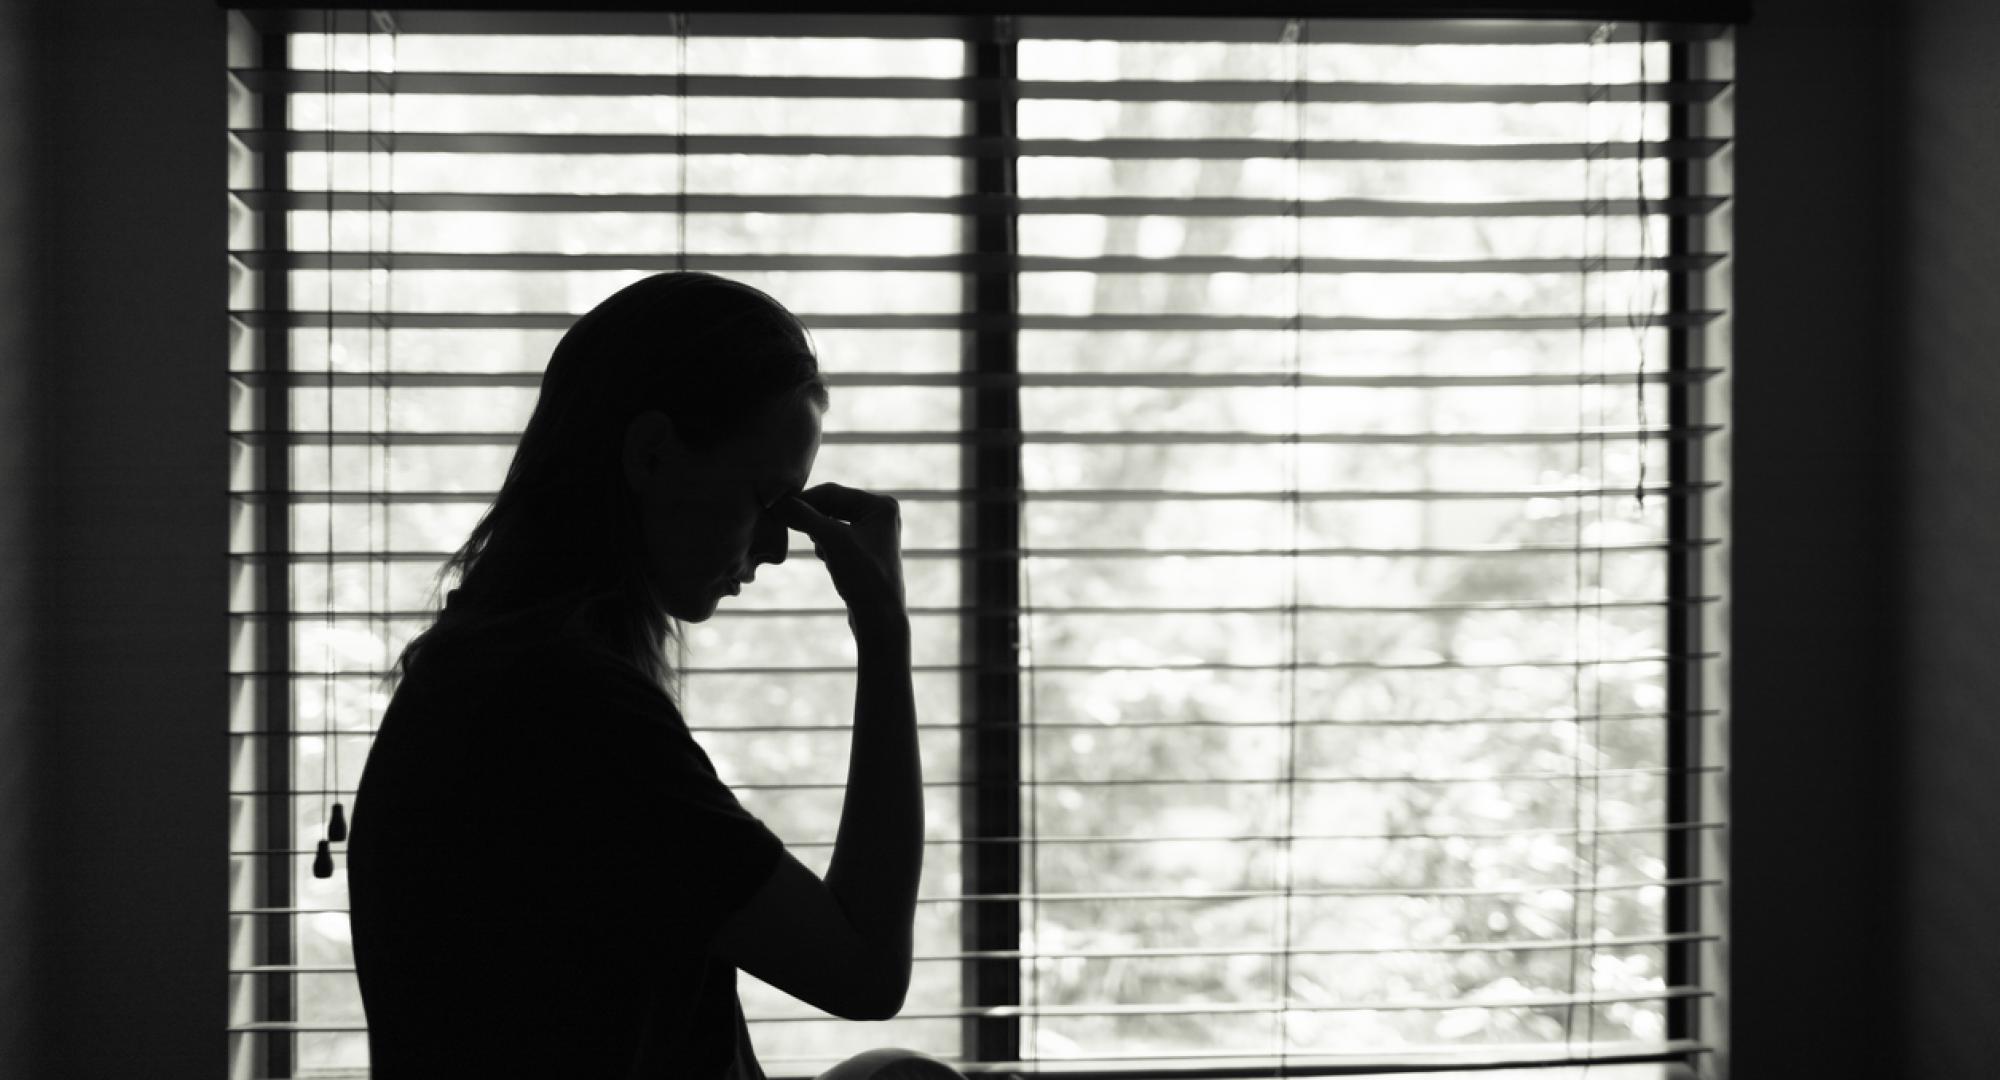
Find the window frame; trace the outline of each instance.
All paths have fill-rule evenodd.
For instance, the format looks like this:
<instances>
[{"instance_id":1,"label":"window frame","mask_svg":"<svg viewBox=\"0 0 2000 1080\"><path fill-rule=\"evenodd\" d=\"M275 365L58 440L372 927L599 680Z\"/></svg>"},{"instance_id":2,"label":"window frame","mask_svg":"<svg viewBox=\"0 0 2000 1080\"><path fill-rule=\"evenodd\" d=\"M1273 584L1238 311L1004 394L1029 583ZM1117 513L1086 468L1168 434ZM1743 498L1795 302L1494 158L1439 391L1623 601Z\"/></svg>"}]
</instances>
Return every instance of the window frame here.
<instances>
[{"instance_id":1,"label":"window frame","mask_svg":"<svg viewBox=\"0 0 2000 1080\"><path fill-rule=\"evenodd\" d=\"M1023 831L1019 638L1021 496L1025 494L1020 440L1001 438L968 441L962 457L962 482L973 490L1013 489L1016 499L972 498L963 503L962 657L969 670L959 685L966 735L960 759L962 830L961 861L966 895L1022 895ZM256 329L262 352L261 551L262 626L262 789L279 798L291 792L294 766L292 734L290 457L282 450L291 434L290 323L271 317ZM976 268L964 275L972 312L1003 311L1006 318L965 332L963 407L969 430L1017 435L1022 431L1017 340L1019 247L1015 158L967 156ZM1712 573L1703 497L1668 496L1668 821L1702 821L1702 749L1714 736L1704 718L1723 697L1713 666L1700 655L1722 626L1713 604L1693 603ZM1670 429L1699 427L1710 409L1701 371L1710 351L1726 350L1726 329L1667 322L1670 377L1665 383ZM1714 251L1711 214L1669 215L1669 315L1700 309L1709 273L1687 261ZM963 1005L969 1009L1021 1005L1019 955L969 957L962 961ZM961 940L967 953L1016 949L1025 901L966 905ZM1021 1061L1021 1019L1012 1017L965 1017L961 1041L967 1062ZM1008 15L987 16L1000 31L966 37L970 79L1015 81L1015 43ZM1720 904L1702 890L1669 888L1666 934L1698 934L1705 925L1719 925ZM1669 486L1698 488L1720 459L1711 439L1682 439L1671 444ZM1668 879L1697 878L1715 855L1701 829L1678 829L1667 836ZM1666 1040L1700 1039L1718 1005L1704 998L1668 997ZM972 99L973 137L1012 136L1017 92ZM1683 155L1668 159L1669 201L1703 196L1712 162ZM258 928L264 966L295 963L294 917L268 917ZM252 18L260 66L289 70L288 37L299 26ZM1669 987L1702 983L1701 940L1666 942ZM293 904L292 862L271 857L261 873L262 906L274 913ZM1702 40L1672 40L1670 83L1693 78L1708 65ZM294 978L265 977L261 1002L265 1020L294 1016ZM266 1033L266 1076L294 1076L296 1037L276 1030ZM262 842L273 852L297 848L292 814L267 812L257 826ZM1670 109L1671 140L1706 136L1701 104L1683 102ZM279 217L267 220L257 249L279 267L290 253L289 226ZM275 133L289 128L286 94L259 93L256 127ZM279 271L261 275L259 303L269 312L290 310L290 278ZM267 151L258 164L263 187L289 189L287 154ZM1271 1070L1190 1066L1171 1075L1192 1078L1277 1074ZM1293 1067L1298 1075L1377 1074L1385 1066ZM1702 1051L1596 1061L1657 1062L1691 1067ZM1037 1070L1051 1077L1103 1077L1104 1071ZM784 9L814 11L817 5L801 2Z\"/></svg>"}]
</instances>

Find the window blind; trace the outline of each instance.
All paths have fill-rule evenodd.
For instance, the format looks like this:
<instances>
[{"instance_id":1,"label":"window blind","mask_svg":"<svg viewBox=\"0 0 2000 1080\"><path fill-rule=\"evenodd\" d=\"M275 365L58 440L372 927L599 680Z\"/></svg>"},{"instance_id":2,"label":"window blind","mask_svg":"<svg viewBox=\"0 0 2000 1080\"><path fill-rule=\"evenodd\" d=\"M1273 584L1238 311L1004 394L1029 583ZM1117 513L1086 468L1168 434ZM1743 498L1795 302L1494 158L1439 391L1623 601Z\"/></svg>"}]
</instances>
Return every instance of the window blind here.
<instances>
[{"instance_id":1,"label":"window blind","mask_svg":"<svg viewBox=\"0 0 2000 1080\"><path fill-rule=\"evenodd\" d=\"M1571 1062L1699 1062L1716 1044L1725 523L1729 34L1719 25L1473 20L342 11L232 12L230 171L232 319L232 1050L237 1076L365 1076L367 1034L351 967L341 844L325 880L311 873L331 799L351 803L399 649L437 613L433 576L497 491L553 343L576 316L637 275L686 267L750 281L795 309L810 327L834 395L815 476L893 493L902 503L929 830L909 1006L894 1022L848 1024L743 979L758 1054L772 1076L806 1076L872 1045L918 1047L974 1073L1256 1075ZM687 635L683 711L725 778L807 863L823 871L840 809L854 656L838 597L806 550Z\"/></svg>"}]
</instances>

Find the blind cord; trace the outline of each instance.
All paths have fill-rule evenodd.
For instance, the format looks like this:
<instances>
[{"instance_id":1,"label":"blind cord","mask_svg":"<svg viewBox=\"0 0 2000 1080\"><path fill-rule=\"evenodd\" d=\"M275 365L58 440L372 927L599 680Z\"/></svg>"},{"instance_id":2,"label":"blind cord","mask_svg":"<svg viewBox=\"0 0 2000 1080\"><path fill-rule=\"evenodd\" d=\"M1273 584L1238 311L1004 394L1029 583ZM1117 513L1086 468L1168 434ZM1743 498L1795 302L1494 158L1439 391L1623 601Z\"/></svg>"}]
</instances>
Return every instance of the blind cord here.
<instances>
[{"instance_id":1,"label":"blind cord","mask_svg":"<svg viewBox=\"0 0 2000 1080\"><path fill-rule=\"evenodd\" d=\"M335 753L333 745L333 668L332 655L334 586L334 436L334 176L334 47L334 15L331 9L322 10L322 116L325 204L325 427L326 483L323 600L321 754L322 758L321 801L323 836L318 842L312 869L315 879L330 879L333 870L330 845L334 828L328 814L329 772Z\"/></svg>"},{"instance_id":2,"label":"blind cord","mask_svg":"<svg viewBox=\"0 0 2000 1080\"><path fill-rule=\"evenodd\" d=\"M1284 606L1286 650L1286 714L1283 786L1284 821L1279 848L1278 871L1282 892L1279 928L1276 1003L1277 1008L1278 1076L1289 1076L1292 925L1294 894L1293 838L1296 819L1300 593L1299 562L1302 503L1300 496L1300 413L1303 295L1303 167L1306 132L1305 81L1307 20L1296 18L1287 20L1282 36L1292 68L1289 92L1293 126L1291 219L1293 228L1290 274L1293 284L1293 302L1289 321L1287 397L1290 413L1286 453L1288 530L1286 602Z\"/></svg>"},{"instance_id":3,"label":"blind cord","mask_svg":"<svg viewBox=\"0 0 2000 1080\"><path fill-rule=\"evenodd\" d=\"M1647 339L1653 313L1657 311L1657 272L1653 265L1650 231L1652 212L1646 181L1650 86L1647 63L1650 40L1650 23L1642 20L1639 24L1638 67L1638 122L1636 166L1637 198L1639 221L1638 235L1640 272L1646 288L1643 322L1633 317L1632 306L1636 300L1637 289L1627 293L1627 326L1633 333L1637 362L1636 378L1638 443L1638 476L1635 488L1636 508L1643 513L1647 472L1648 417L1646 390L1646 361Z\"/></svg>"},{"instance_id":4,"label":"blind cord","mask_svg":"<svg viewBox=\"0 0 2000 1080\"><path fill-rule=\"evenodd\" d=\"M388 699L386 688L393 680L388 653L391 576L385 566L378 566L384 553L395 549L385 534L392 531L393 517L384 501L393 449L388 436L393 424L393 380L389 378L390 322L393 316L394 191L393 96L396 41L394 23L387 12L370 10L366 30L367 145L367 229L363 259L366 278L367 453L366 530L368 538L367 585L371 614L368 646L374 665L382 671L363 705L367 735L363 759L374 744L378 705ZM387 124L378 124L376 112L378 83L389 90ZM386 177L377 191L375 156L380 145L386 158ZM388 64L377 63L377 32L388 36ZM382 217L383 243L377 245L376 213ZM379 390L382 401L379 433L375 398ZM377 304L377 277L381 279L382 299ZM386 70L387 76L378 80L378 72Z\"/></svg>"},{"instance_id":5,"label":"blind cord","mask_svg":"<svg viewBox=\"0 0 2000 1080\"><path fill-rule=\"evenodd\" d=\"M1584 1078L1594 1064L1598 864L1599 860L1598 812L1601 800L1603 684L1602 660L1605 653L1605 611L1604 540L1607 444L1605 399L1609 391L1608 350L1600 349L1594 375L1598 481L1591 496L1596 534L1592 539L1595 559L1592 607L1594 645L1591 708L1586 712L1583 698L1584 514L1581 494L1588 427L1584 401L1592 327L1598 330L1597 343L1604 346L1609 329L1608 262L1611 244L1607 201L1596 198L1595 184L1609 178L1595 176L1590 163L1601 154L1607 158L1614 131L1599 142L1591 124L1596 105L1609 97L1598 66L1604 46L1616 32L1616 23L1602 23L1590 36L1585 110L1584 203L1579 354L1577 471L1579 490L1575 528L1573 638L1576 655L1572 679L1575 718L1573 732L1573 818L1577 868L1572 890L1571 937L1581 945L1570 953L1570 990L1565 1027L1566 1056L1573 1059L1580 951L1584 969ZM1639 139L1635 160L1639 186L1640 275L1651 276L1646 234L1651 222L1644 194L1646 98L1644 60L1646 41L1643 31L1640 38ZM1644 422L1644 339L1639 340L1639 373L1634 387L1641 403L1638 498L1643 508ZM1590 273L1598 271L1599 302L1594 316L1590 307ZM1592 208L1603 209L1594 251L1590 231ZM1583 779L1590 779L1587 822ZM1633 290L1627 290L1628 323ZM1586 753L1593 759L1588 770L1583 766ZM1581 847L1588 836L1587 860Z\"/></svg>"},{"instance_id":6,"label":"blind cord","mask_svg":"<svg viewBox=\"0 0 2000 1080\"><path fill-rule=\"evenodd\" d=\"M1654 213L1647 188L1650 75L1647 62L1651 41L1651 23L1641 20L1638 25L1637 151L1634 160L1638 216L1639 271L1644 283L1645 305L1636 313L1640 289L1626 291L1627 326L1635 349L1637 375L1634 382L1639 437L1636 452L1635 514L1643 521L1646 485L1648 422L1646 403L1646 366L1650 332L1657 306L1657 273L1653 266L1650 234ZM1593 901L1589 911L1590 997L1595 998L1595 949L1598 936L1595 898L1599 861L1602 761L1592 760L1588 861ZM1595 655L1600 662L1606 651L1604 549L1601 534L1595 547L1596 592L1594 597ZM1594 757L1601 756L1604 683L1601 666L1593 679L1590 746ZM1594 502L1600 533L1604 522L1608 477L1600 475ZM1599 416L1598 459L1600 473L1605 468L1607 435L1603 416ZM1595 1006L1585 1012L1585 1045L1595 1044ZM1600 412L1610 373L1600 363ZM1584 1072L1587 1078L1593 1061L1587 1059Z\"/></svg>"}]
</instances>

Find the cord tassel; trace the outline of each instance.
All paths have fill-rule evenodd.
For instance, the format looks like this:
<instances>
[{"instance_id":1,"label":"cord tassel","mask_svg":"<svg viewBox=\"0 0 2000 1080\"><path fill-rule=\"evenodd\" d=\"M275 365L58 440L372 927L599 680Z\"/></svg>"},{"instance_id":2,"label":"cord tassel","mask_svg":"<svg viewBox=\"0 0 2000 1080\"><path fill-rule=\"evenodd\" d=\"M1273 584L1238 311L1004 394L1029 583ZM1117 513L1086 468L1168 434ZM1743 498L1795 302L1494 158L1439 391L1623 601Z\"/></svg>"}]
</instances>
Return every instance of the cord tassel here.
<instances>
[{"instance_id":1,"label":"cord tassel","mask_svg":"<svg viewBox=\"0 0 2000 1080\"><path fill-rule=\"evenodd\" d=\"M330 841L322 838L318 843L317 850L313 865L313 876L318 879L329 879L333 873L333 863L330 851Z\"/></svg>"},{"instance_id":2,"label":"cord tassel","mask_svg":"<svg viewBox=\"0 0 2000 1080\"><path fill-rule=\"evenodd\" d=\"M342 804L337 801L333 803L331 818L327 831L327 839L336 842L344 842L347 838L348 828Z\"/></svg>"}]
</instances>

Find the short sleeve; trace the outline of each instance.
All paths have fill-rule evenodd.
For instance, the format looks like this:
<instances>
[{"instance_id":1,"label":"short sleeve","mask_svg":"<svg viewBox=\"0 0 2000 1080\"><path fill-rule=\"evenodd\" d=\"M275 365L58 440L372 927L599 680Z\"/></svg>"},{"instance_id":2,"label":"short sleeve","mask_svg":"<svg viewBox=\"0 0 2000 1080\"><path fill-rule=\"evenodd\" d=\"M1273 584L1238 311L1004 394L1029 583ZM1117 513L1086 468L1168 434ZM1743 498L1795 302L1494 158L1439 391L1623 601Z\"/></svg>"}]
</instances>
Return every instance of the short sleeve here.
<instances>
[{"instance_id":1,"label":"short sleeve","mask_svg":"<svg viewBox=\"0 0 2000 1080\"><path fill-rule=\"evenodd\" d=\"M617 663L541 637L495 635L434 650L398 689L362 777L348 849L356 970L370 1024L370 1051L381 1075L531 1075L558 1080L605 1077L760 1075L746 1038L732 967L713 954L714 931L770 877L784 846L730 791L664 691Z\"/></svg>"},{"instance_id":2,"label":"short sleeve","mask_svg":"<svg viewBox=\"0 0 2000 1080\"><path fill-rule=\"evenodd\" d=\"M543 850L565 868L578 896L604 917L636 917L681 939L706 939L768 879L783 850L783 842L742 804L723 781L666 693L619 664L557 645L531 665L543 673L530 694L547 732L533 744L546 748L546 759L528 766L546 779L533 808L542 815Z\"/></svg>"}]
</instances>

